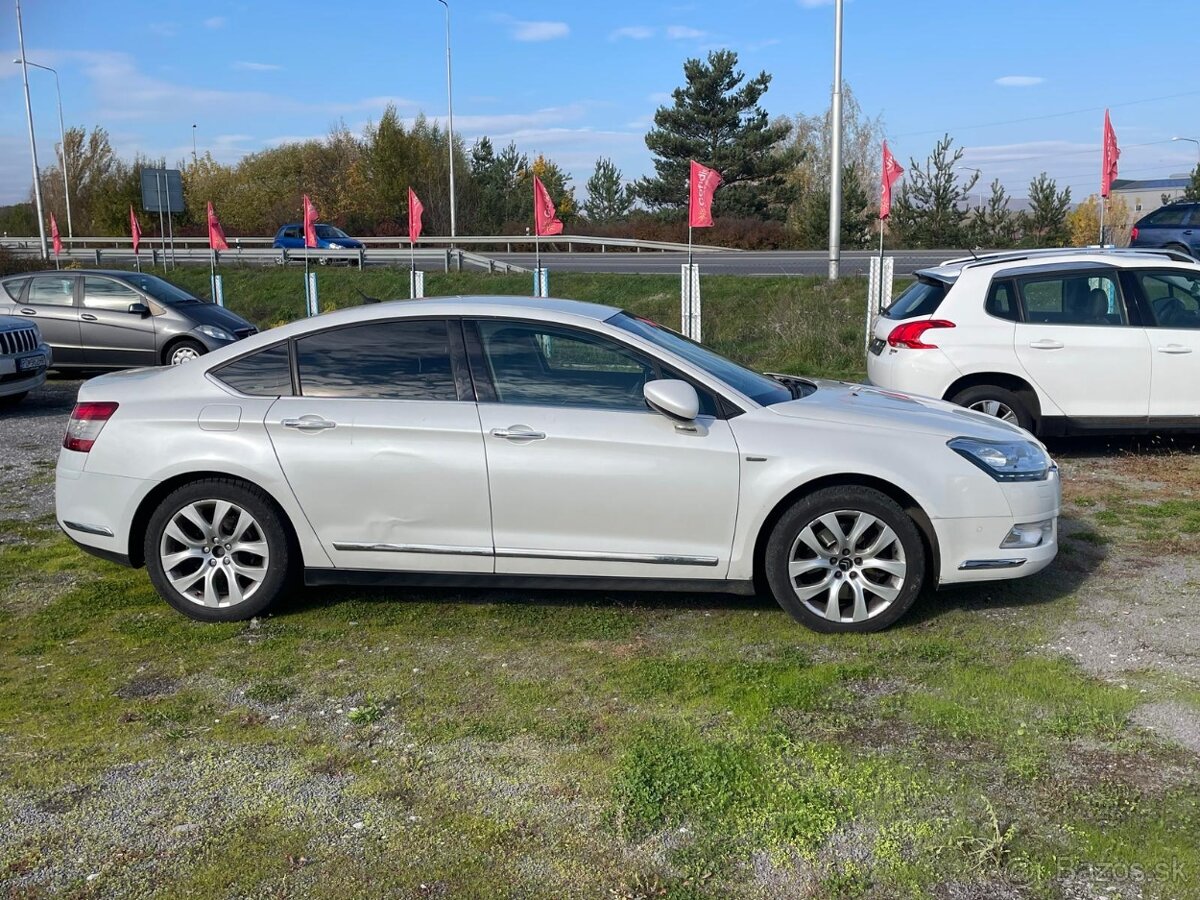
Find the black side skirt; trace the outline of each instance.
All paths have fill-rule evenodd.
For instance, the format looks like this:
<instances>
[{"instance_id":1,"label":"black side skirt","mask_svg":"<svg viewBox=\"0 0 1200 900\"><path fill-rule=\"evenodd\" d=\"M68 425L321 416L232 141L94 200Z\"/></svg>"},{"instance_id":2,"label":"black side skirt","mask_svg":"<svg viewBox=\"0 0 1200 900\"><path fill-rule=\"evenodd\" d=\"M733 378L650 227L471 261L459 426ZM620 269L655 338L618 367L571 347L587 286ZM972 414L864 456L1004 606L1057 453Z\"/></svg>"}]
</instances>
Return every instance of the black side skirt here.
<instances>
[{"instance_id":1,"label":"black side skirt","mask_svg":"<svg viewBox=\"0 0 1200 900\"><path fill-rule=\"evenodd\" d=\"M304 581L307 586L345 585L375 587L405 586L412 587L436 586L447 587L568 590L711 592L753 596L756 592L751 581L711 579L676 579L598 576L555 576L479 573L403 572L317 568L305 568Z\"/></svg>"}]
</instances>

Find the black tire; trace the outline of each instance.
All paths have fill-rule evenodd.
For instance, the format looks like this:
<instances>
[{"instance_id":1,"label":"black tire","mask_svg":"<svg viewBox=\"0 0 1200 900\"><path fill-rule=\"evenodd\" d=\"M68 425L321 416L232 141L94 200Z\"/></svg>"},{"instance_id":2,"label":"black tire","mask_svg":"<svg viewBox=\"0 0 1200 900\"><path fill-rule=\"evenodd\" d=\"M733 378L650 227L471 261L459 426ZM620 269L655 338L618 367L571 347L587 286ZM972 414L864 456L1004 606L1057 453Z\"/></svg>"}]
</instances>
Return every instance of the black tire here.
<instances>
[{"instance_id":1,"label":"black tire","mask_svg":"<svg viewBox=\"0 0 1200 900\"><path fill-rule=\"evenodd\" d=\"M8 395L0 397L0 408L10 407L15 406L21 402L27 395L29 391L24 391L22 392Z\"/></svg>"},{"instance_id":2,"label":"black tire","mask_svg":"<svg viewBox=\"0 0 1200 900\"><path fill-rule=\"evenodd\" d=\"M843 486L821 489L795 503L777 522L768 540L765 556L765 573L774 598L796 621L815 631L824 633L875 632L891 626L909 610L923 587L926 576L926 551L915 521L893 500L876 489L859 486ZM824 547L834 533L819 520L833 513L845 539L845 528L852 529L861 516L874 521L860 534L853 548L834 543L826 548L827 556L818 556L802 538L811 526L817 526L810 534ZM882 543L875 559L843 554L840 549L869 550L876 542ZM861 596L865 618L855 622L856 596ZM789 568L793 562L807 570L793 575ZM888 565L893 571L884 573L883 566ZM801 597L815 589L818 593Z\"/></svg>"},{"instance_id":3,"label":"black tire","mask_svg":"<svg viewBox=\"0 0 1200 900\"><path fill-rule=\"evenodd\" d=\"M982 407L989 404L998 404L1000 408L1007 408L1015 418L1015 424L1032 433L1035 429L1036 425L1033 415L1025 399L1018 394L1008 389L994 385L979 385L959 392L949 399L955 404L1002 418L1006 417L986 410Z\"/></svg>"},{"instance_id":4,"label":"black tire","mask_svg":"<svg viewBox=\"0 0 1200 900\"><path fill-rule=\"evenodd\" d=\"M261 614L291 588L294 560L296 559L283 511L260 489L229 478L208 478L187 484L168 494L149 519L142 550L150 578L159 594L176 610L193 619L209 622L240 621ZM213 543L211 553L206 546L203 556L198 556L199 568L185 568L191 562L186 560L173 570L178 580L211 569L221 574L222 565L234 564L222 574L211 575L201 581L214 580L214 594L219 596L223 590L229 602L226 605L206 606L201 598L186 595L171 582L163 560L164 546L171 546L173 550L185 547L173 538L163 538L168 526L186 509L195 504L203 510L211 501L215 518L217 503L226 502L243 510L252 518L253 530L248 528L243 546L266 543L266 557L238 550L231 533L240 521L234 521L232 512L220 522L212 523L216 532L231 536L222 539L231 541L220 548ZM239 564L266 572L241 602L234 601L229 578L239 570ZM235 574L233 576L241 592L250 582ZM200 540L209 543L199 529L194 529Z\"/></svg>"},{"instance_id":5,"label":"black tire","mask_svg":"<svg viewBox=\"0 0 1200 900\"><path fill-rule=\"evenodd\" d=\"M163 365L169 366L182 364L190 359L184 360L178 358L189 351L195 355L191 358L198 358L206 353L207 349L198 341L189 338L177 341L171 344L164 353Z\"/></svg>"}]
</instances>

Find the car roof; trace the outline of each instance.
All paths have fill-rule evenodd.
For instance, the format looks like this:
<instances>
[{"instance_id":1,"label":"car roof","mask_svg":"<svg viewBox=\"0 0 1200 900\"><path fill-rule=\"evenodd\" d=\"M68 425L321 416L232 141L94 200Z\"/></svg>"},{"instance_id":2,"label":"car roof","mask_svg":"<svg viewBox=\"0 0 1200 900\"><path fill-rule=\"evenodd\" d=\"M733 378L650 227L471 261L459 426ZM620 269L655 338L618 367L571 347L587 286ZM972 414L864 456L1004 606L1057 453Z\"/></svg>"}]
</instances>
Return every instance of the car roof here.
<instances>
[{"instance_id":1,"label":"car roof","mask_svg":"<svg viewBox=\"0 0 1200 900\"><path fill-rule=\"evenodd\" d=\"M1075 268L1113 267L1137 263L1157 263L1170 262L1197 265L1196 259L1179 251L1153 248L1115 248L1083 247L1003 251L947 260L939 265L916 271L914 275L952 284L965 270L990 267L1007 267L1015 263L1024 263L1031 269L1061 268L1065 265ZM1011 274L1010 270L1005 268L1006 273Z\"/></svg>"},{"instance_id":2,"label":"car roof","mask_svg":"<svg viewBox=\"0 0 1200 900\"><path fill-rule=\"evenodd\" d=\"M17 273L6 277L5 280L41 275L57 276L80 275L98 275L121 278L135 276L149 276L162 278L154 273L133 271L120 269L72 269L58 270L33 270Z\"/></svg>"}]
</instances>

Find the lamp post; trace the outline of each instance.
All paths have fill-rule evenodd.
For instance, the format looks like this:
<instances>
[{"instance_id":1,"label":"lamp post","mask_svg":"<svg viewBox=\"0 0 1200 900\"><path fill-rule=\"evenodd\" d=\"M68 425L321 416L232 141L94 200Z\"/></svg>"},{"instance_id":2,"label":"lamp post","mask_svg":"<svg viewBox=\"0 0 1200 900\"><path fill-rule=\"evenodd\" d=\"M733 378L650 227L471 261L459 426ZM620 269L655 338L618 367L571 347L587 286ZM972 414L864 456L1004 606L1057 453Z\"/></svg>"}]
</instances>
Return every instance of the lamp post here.
<instances>
[{"instance_id":1,"label":"lamp post","mask_svg":"<svg viewBox=\"0 0 1200 900\"><path fill-rule=\"evenodd\" d=\"M977 195L977 213L981 211L982 207L982 172L980 169L968 166L958 166L957 169L975 172L977 177L977 184L979 184Z\"/></svg>"},{"instance_id":2,"label":"lamp post","mask_svg":"<svg viewBox=\"0 0 1200 900\"><path fill-rule=\"evenodd\" d=\"M834 78L831 102L831 145L829 257L828 277L832 281L837 281L840 271L840 238L842 203L842 167L841 162L842 140L842 94L841 90L842 72L843 0L835 0Z\"/></svg>"},{"instance_id":3,"label":"lamp post","mask_svg":"<svg viewBox=\"0 0 1200 900\"><path fill-rule=\"evenodd\" d=\"M64 185L64 196L66 209L69 238L73 239L73 229L69 189L69 183L65 139L65 130L62 107L61 87L57 70L51 67L24 60L25 65L54 73L58 104L58 113L60 124L60 138L62 173ZM13 64L22 64L22 59L14 59Z\"/></svg>"},{"instance_id":4,"label":"lamp post","mask_svg":"<svg viewBox=\"0 0 1200 900\"><path fill-rule=\"evenodd\" d=\"M450 10L447 0L437 0L445 7L446 35L446 63L448 118L449 170L450 210L450 229L452 238L456 236L456 213L454 167L454 144L452 92L450 27Z\"/></svg>"},{"instance_id":5,"label":"lamp post","mask_svg":"<svg viewBox=\"0 0 1200 900\"><path fill-rule=\"evenodd\" d=\"M197 125L193 123L192 128L193 154L193 164L195 165L197 162L197 148L196 139Z\"/></svg>"},{"instance_id":6,"label":"lamp post","mask_svg":"<svg viewBox=\"0 0 1200 900\"><path fill-rule=\"evenodd\" d=\"M1198 162L1198 166L1200 166L1200 139L1187 137L1175 136L1171 141L1184 141L1191 142L1197 145Z\"/></svg>"},{"instance_id":7,"label":"lamp post","mask_svg":"<svg viewBox=\"0 0 1200 900\"><path fill-rule=\"evenodd\" d=\"M15 0L18 36L20 57L19 61L22 67L23 82L32 160L33 183L39 231L41 253L42 259L48 259L49 255L46 238L38 162L30 96L29 91L27 64L25 58L20 0Z\"/></svg>"}]
</instances>

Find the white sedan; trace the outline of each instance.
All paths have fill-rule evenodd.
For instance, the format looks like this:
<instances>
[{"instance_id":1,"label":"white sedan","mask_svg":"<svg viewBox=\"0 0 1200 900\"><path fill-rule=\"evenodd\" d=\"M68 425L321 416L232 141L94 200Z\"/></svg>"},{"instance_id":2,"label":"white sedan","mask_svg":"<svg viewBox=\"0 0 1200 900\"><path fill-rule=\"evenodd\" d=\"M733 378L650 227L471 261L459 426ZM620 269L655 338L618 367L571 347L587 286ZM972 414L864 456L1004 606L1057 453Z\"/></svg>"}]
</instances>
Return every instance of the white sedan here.
<instances>
[{"instance_id":1,"label":"white sedan","mask_svg":"<svg viewBox=\"0 0 1200 900\"><path fill-rule=\"evenodd\" d=\"M663 327L614 308L572 301L479 297L378 304L334 312L259 334L181 367L105 374L82 386L57 465L57 520L67 535L95 555L133 566L144 565L163 599L187 616L206 621L242 620L263 611L296 584L495 585L573 588L710 590L750 594L763 587L798 621L819 631L873 631L891 625L911 607L924 586L1028 576L1049 565L1056 553L1060 493L1057 469L1040 444L1018 427L942 402L856 385L754 373Z\"/></svg>"}]
</instances>

